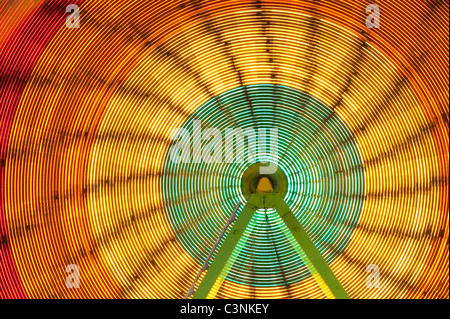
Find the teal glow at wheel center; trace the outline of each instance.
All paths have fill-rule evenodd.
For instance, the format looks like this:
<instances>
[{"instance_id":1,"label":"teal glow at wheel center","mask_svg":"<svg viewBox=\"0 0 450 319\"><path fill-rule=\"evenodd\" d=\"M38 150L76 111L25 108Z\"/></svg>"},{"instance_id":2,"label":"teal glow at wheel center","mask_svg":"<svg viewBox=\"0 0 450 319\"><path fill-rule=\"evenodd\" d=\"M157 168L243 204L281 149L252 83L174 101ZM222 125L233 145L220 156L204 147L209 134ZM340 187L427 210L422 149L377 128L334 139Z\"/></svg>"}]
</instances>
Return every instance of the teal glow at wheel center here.
<instances>
[{"instance_id":1,"label":"teal glow at wheel center","mask_svg":"<svg viewBox=\"0 0 450 319\"><path fill-rule=\"evenodd\" d=\"M299 90L284 86L267 84L259 84L231 89L211 99L199 107L184 123L185 141L189 146L179 162L174 162L169 154L179 144L179 139L174 140L167 153L162 176L162 193L166 215L177 239L185 250L201 265L205 260L238 201L246 203L246 196L254 191L262 177L268 178L274 191L282 194L286 203L309 235L327 263L331 262L345 250L358 223L365 196L365 173L362 158L352 132L336 112L314 97ZM274 209L258 209L238 245L239 254L226 279L244 285L260 287L270 287L296 283L311 276L292 244L285 226ZM222 135L216 141L220 154L215 161L195 160L193 144L196 132L196 123L201 123L202 135L210 129L216 129ZM249 139L233 140L234 156L239 145L245 150L244 161L227 161L225 145L226 133L229 129L253 130L257 138L252 144L257 148L253 161L248 161ZM267 146L265 154L258 149L258 130L268 131L274 128L278 129L277 152L272 154ZM279 166L274 174L259 174L260 163L272 163ZM211 146L212 139L200 142L202 147ZM266 145L270 145L270 135L266 134Z\"/></svg>"}]
</instances>

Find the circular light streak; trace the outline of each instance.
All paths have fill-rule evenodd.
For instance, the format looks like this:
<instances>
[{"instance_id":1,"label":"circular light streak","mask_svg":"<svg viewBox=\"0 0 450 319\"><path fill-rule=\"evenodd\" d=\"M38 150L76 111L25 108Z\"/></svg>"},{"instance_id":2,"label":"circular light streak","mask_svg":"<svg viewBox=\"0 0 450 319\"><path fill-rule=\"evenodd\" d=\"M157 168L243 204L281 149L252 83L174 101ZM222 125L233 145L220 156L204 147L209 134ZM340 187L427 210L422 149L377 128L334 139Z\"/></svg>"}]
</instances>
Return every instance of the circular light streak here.
<instances>
[{"instance_id":1,"label":"circular light streak","mask_svg":"<svg viewBox=\"0 0 450 319\"><path fill-rule=\"evenodd\" d=\"M192 247L177 232L172 208L194 200L166 192L163 186L185 178L180 175L169 179L165 171L172 131L188 124L194 114L207 119L213 108L200 114L202 106L221 96L247 88L262 88L267 97L278 98L271 90L284 88L283 100L297 109L293 95L317 102L307 122L301 122L300 109L284 110L285 142L297 123L310 123L306 131L297 133L295 148L307 145L303 156L289 152L279 160L283 170L295 183L288 184L287 199L290 205L298 205L298 215L314 235L337 278L352 298L448 298L448 3L443 1L381 2L381 28L368 30L365 25L367 2L361 1L124 1L69 1L80 6L80 29L68 29L65 25L67 1L17 1L0 5L0 253L1 298L183 298L213 240L224 222L239 197L240 181L246 165L217 166L233 176L220 187L233 186L226 192L189 189L189 194L210 205L229 195L227 207L205 215L207 222L195 226L203 231L195 238L205 238L199 247ZM291 270L287 285L274 276L276 269L260 269L267 277L265 281L240 260L235 269L247 269L222 285L217 298L325 298L317 283L298 266L298 260L286 249L281 263ZM315 215L302 215L301 207L319 207L323 195L322 203L340 202L335 216L343 216L363 203L355 197L338 202L330 194L360 194L362 183L343 183L357 174L343 170L340 184L323 180L315 185L307 182L324 177L332 164L355 168L360 161L364 168L364 203L347 243L325 233L332 231ZM330 147L332 140L349 138L357 145L359 157L340 154L308 171L303 164L320 157L314 152L316 144L307 142L324 118L317 110L336 113L333 124L345 123L345 129L330 131L328 144L322 131L317 133L321 146ZM69 263L80 266L82 289L67 289L65 283ZM382 275L379 290L366 287L366 266L377 265ZM230 118L217 116L214 123L227 126ZM261 265L277 265L265 256L258 256ZM272 124L271 112L264 112L258 118ZM282 243L282 236L273 229L274 242ZM310 191L311 196L296 196L295 191ZM256 228L247 232L258 242ZM333 237L339 249L327 245ZM197 228L186 225L187 235ZM177 217L176 222L189 222Z\"/></svg>"},{"instance_id":2,"label":"circular light streak","mask_svg":"<svg viewBox=\"0 0 450 319\"><path fill-rule=\"evenodd\" d=\"M191 139L189 147L190 155L185 161L175 161L170 150L165 163L162 180L162 187L166 212L177 238L183 246L201 265L209 253L208 248L213 246L238 201L246 202L241 186L241 177L253 162L275 162L286 175L288 188L284 199L307 231L326 261L330 263L344 250L358 221L365 195L364 166L352 134L334 111L313 97L292 88L267 84L256 84L229 90L212 99L200 107L187 119L182 127ZM254 216L237 249L240 253L226 279L245 285L262 286L280 286L294 283L311 275L296 251L285 234L287 228L274 209L267 209L268 221L265 210L260 209ZM203 131L202 155L213 152L219 155L213 163L207 158L195 160L193 140L198 130ZM244 139L233 139L233 158L226 159L227 136L239 129ZM206 134L210 128L217 130L218 136L208 142ZM257 151L254 161L248 158L252 145ZM260 144L265 144L268 155L261 154ZM277 128L277 137L269 134L272 128ZM270 147L276 137L277 150ZM207 142L213 143L215 150L208 148ZM174 148L181 143L175 140ZM242 153L242 159L237 156Z\"/></svg>"}]
</instances>

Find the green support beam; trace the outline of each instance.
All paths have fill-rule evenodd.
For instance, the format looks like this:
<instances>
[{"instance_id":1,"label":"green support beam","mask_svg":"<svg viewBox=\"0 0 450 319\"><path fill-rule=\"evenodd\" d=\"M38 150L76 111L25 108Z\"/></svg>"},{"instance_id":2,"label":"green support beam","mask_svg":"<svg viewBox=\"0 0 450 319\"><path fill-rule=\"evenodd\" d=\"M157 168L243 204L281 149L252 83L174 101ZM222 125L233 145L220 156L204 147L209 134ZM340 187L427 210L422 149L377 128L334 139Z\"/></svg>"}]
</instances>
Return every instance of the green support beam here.
<instances>
[{"instance_id":1,"label":"green support beam","mask_svg":"<svg viewBox=\"0 0 450 319\"><path fill-rule=\"evenodd\" d=\"M349 299L349 296L333 273L324 259L306 232L283 199L279 194L266 194L266 204L275 208L297 242L314 268L328 287L335 298L340 299Z\"/></svg>"},{"instance_id":2,"label":"green support beam","mask_svg":"<svg viewBox=\"0 0 450 319\"><path fill-rule=\"evenodd\" d=\"M262 198L257 195L250 195L246 204L237 218L231 230L224 241L212 263L208 269L199 287L192 298L197 299L206 299L211 290L227 264L229 258L243 234L249 223L255 211L260 207Z\"/></svg>"},{"instance_id":3,"label":"green support beam","mask_svg":"<svg viewBox=\"0 0 450 319\"><path fill-rule=\"evenodd\" d=\"M226 273L225 268L230 266L230 257L237 245L249 223L255 211L262 208L275 208L294 238L297 243L306 256L305 264L321 286L326 286L334 297L338 299L349 299L349 296L343 288L297 219L284 201L282 197L279 193L269 193L263 194L257 193L249 196L246 204L229 233L225 239L216 256L209 268L199 287L192 298L197 299L205 299L209 296L214 295L223 280Z\"/></svg>"}]
</instances>

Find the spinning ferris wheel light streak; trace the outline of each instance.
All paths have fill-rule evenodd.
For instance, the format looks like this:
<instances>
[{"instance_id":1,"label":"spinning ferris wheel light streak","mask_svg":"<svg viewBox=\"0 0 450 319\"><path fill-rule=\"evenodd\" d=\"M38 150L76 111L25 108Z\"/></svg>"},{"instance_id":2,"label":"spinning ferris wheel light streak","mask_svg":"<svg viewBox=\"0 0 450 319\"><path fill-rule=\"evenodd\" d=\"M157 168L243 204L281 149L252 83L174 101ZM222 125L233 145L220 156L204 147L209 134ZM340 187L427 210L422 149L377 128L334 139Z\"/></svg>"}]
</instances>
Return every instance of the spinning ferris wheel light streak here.
<instances>
[{"instance_id":1,"label":"spinning ferris wheel light streak","mask_svg":"<svg viewBox=\"0 0 450 319\"><path fill-rule=\"evenodd\" d=\"M0 298L72 299L79 298L192 298L242 299L273 298L306 299L326 298L379 299L437 298L448 299L448 5L447 1L310 1L184 0L118 1L100 0L0 1ZM70 281L79 275L79 289Z\"/></svg>"}]
</instances>

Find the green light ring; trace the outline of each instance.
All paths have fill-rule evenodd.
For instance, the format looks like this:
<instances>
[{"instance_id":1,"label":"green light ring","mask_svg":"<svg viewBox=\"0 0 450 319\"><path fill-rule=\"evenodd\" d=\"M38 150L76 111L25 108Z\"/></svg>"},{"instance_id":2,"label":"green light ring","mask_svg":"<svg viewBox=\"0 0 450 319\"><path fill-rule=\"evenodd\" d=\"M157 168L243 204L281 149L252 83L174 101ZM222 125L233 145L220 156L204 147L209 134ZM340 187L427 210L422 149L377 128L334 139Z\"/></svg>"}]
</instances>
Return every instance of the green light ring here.
<instances>
[{"instance_id":1,"label":"green light ring","mask_svg":"<svg viewBox=\"0 0 450 319\"><path fill-rule=\"evenodd\" d=\"M331 262L347 245L362 208L365 189L361 156L351 133L343 122L328 108L313 97L291 88L278 86L276 91L273 85L248 85L247 90L253 105L253 118L242 87L228 91L204 104L186 121L184 127L192 133L192 119L202 120L204 127L216 127L222 132L225 127L234 128L232 121L242 128L254 126L269 128L275 122L279 130L279 156L292 144L278 164L288 178L288 189L285 199L314 241L327 262ZM201 264L204 260L238 200L245 200L240 193L240 178L251 163L215 164L174 164L167 159L164 167L163 182L163 194L169 220L178 238L187 251ZM226 279L247 285L260 286L275 286L283 284L280 267L268 237L264 211L259 210L252 219L250 229L254 229L258 236L252 235L249 230L243 235L248 239L239 243L242 250ZM270 236L276 244L287 283L292 283L306 278L309 273L281 230L284 225L272 208L268 212L271 227ZM345 177L324 178L328 173L358 167ZM340 189L342 194L357 194L343 201L333 198ZM331 157L322 157L335 146L347 141ZM298 125L303 129L291 143L294 131ZM327 218L338 224L330 226ZM219 104L228 111L220 111ZM258 154L257 161L262 160ZM323 125L328 116L328 122ZM329 248L332 243L334 248Z\"/></svg>"}]
</instances>

